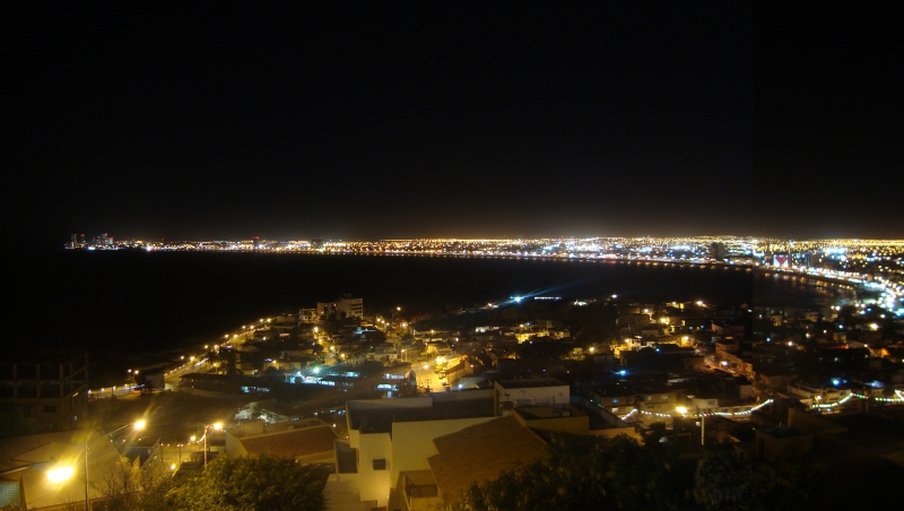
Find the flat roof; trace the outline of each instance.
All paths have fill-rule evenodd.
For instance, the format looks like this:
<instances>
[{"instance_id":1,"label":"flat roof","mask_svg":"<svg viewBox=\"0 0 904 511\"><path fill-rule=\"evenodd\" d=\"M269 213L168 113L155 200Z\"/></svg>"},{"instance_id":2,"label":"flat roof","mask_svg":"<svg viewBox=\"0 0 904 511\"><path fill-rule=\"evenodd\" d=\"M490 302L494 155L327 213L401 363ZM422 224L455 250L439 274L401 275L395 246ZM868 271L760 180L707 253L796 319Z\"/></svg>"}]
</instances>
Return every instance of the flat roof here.
<instances>
[{"instance_id":1,"label":"flat roof","mask_svg":"<svg viewBox=\"0 0 904 511\"><path fill-rule=\"evenodd\" d=\"M358 408L349 403L348 412L350 427L362 433L391 433L393 423L404 422L455 419L493 416L495 411L493 397L475 399L448 401L433 400L432 406L415 407L407 406L392 407L390 402L389 406L378 408Z\"/></svg>"},{"instance_id":2,"label":"flat roof","mask_svg":"<svg viewBox=\"0 0 904 511\"><path fill-rule=\"evenodd\" d=\"M524 388L539 387L562 386L566 386L568 385L555 378L528 378L526 379L520 379L498 380L496 383L504 388Z\"/></svg>"}]
</instances>

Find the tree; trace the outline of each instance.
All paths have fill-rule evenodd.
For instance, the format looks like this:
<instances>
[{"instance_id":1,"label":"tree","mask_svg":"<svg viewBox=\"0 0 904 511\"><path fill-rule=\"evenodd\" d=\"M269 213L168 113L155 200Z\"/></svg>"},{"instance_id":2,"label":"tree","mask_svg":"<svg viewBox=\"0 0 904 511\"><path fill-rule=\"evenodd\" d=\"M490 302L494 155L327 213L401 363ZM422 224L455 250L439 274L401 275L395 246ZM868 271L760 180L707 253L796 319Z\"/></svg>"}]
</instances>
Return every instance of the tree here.
<instances>
[{"instance_id":1,"label":"tree","mask_svg":"<svg viewBox=\"0 0 904 511\"><path fill-rule=\"evenodd\" d=\"M100 484L105 500L106 509L110 511L129 511L138 509L141 496L141 479L138 469L127 460L123 458L114 463L101 477Z\"/></svg>"},{"instance_id":2,"label":"tree","mask_svg":"<svg viewBox=\"0 0 904 511\"><path fill-rule=\"evenodd\" d=\"M198 511L214 509L225 511L321 511L324 505L323 492L329 471L322 466L302 465L292 460L266 457L245 457L241 458L221 458L211 463L198 476L181 481L167 494L166 503L168 509L183 511Z\"/></svg>"},{"instance_id":3,"label":"tree","mask_svg":"<svg viewBox=\"0 0 904 511\"><path fill-rule=\"evenodd\" d=\"M700 462L695 475L694 494L696 501L706 509L763 510L798 509L803 506L809 492L809 482L801 478L796 467L791 465L775 465L766 461L740 459L728 451L707 454Z\"/></svg>"},{"instance_id":4,"label":"tree","mask_svg":"<svg viewBox=\"0 0 904 511\"><path fill-rule=\"evenodd\" d=\"M626 510L661 510L678 509L687 500L678 485L672 484L672 479L684 479L675 469L670 456L658 445L642 446L625 436L609 440L587 437L567 437L555 441L547 459L504 474L494 481L481 485L471 485L457 506L460 511L535 510L561 509L566 510L601 509Z\"/></svg>"}]
</instances>

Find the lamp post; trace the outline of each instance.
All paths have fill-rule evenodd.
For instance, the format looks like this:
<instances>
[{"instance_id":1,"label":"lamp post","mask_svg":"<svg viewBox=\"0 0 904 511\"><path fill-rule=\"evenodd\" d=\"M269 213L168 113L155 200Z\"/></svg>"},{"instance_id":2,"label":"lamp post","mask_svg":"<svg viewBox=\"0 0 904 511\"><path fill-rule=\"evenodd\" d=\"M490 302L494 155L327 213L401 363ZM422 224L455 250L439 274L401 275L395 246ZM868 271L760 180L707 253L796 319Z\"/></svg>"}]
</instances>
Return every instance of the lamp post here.
<instances>
[{"instance_id":1,"label":"lamp post","mask_svg":"<svg viewBox=\"0 0 904 511\"><path fill-rule=\"evenodd\" d=\"M700 443L701 447L705 447L705 418L706 418L705 414L700 413L702 414L699 414L701 422L701 434Z\"/></svg>"},{"instance_id":2,"label":"lamp post","mask_svg":"<svg viewBox=\"0 0 904 511\"><path fill-rule=\"evenodd\" d=\"M85 511L90 511L89 482L89 451L90 435L85 441L84 464L84 481L85 503ZM109 432L102 435L101 438L106 438L131 426L136 431L142 431L146 426L146 421L143 419L139 419L132 423L124 425Z\"/></svg>"},{"instance_id":3,"label":"lamp post","mask_svg":"<svg viewBox=\"0 0 904 511\"><path fill-rule=\"evenodd\" d=\"M206 469L208 458L208 445L207 440L208 432L211 428L217 431L223 431L223 423L219 421L215 422L216 423L206 425L205 428L203 437L204 443L204 468Z\"/></svg>"}]
</instances>

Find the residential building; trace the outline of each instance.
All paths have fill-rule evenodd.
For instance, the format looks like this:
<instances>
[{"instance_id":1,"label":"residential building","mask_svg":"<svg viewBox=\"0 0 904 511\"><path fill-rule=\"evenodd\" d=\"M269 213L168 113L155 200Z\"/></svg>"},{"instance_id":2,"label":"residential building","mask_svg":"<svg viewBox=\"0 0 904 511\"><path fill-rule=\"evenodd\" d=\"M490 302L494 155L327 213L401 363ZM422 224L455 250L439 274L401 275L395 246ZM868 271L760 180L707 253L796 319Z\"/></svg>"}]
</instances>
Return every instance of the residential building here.
<instances>
[{"instance_id":1,"label":"residential building","mask_svg":"<svg viewBox=\"0 0 904 511\"><path fill-rule=\"evenodd\" d=\"M347 403L347 418L348 441L337 441L336 446L336 473L330 476L327 493L334 492L334 488L343 488L349 492L354 492L363 509L370 509L388 506L393 489L397 487L403 473L429 470L428 458L438 453L433 439L494 419L492 390L467 391L442 393L429 397L362 400L352 400Z\"/></svg>"},{"instance_id":2,"label":"residential building","mask_svg":"<svg viewBox=\"0 0 904 511\"><path fill-rule=\"evenodd\" d=\"M316 308L317 316L322 319L330 318L341 319L351 318L364 319L364 307L362 298L354 298L347 296L332 302L318 302Z\"/></svg>"},{"instance_id":3,"label":"residential building","mask_svg":"<svg viewBox=\"0 0 904 511\"><path fill-rule=\"evenodd\" d=\"M84 509L86 491L84 475L86 440L90 439L88 443L89 458L88 465L90 477L87 491L91 509L100 508L105 497L108 483L115 470L124 460L109 438L98 431L79 430L28 435L0 440L0 473L14 472L0 477L0 488L6 491L0 495L0 507L17 504L21 509L42 510ZM68 465L74 469L74 476L64 482L53 483L48 480L46 471L58 463ZM26 468L20 471L16 468Z\"/></svg>"},{"instance_id":4,"label":"residential building","mask_svg":"<svg viewBox=\"0 0 904 511\"><path fill-rule=\"evenodd\" d=\"M516 407L535 406L550 406L565 405L570 403L570 391L569 386L554 378L528 378L530 379L499 380L494 384L496 410L498 414L506 413Z\"/></svg>"}]
</instances>

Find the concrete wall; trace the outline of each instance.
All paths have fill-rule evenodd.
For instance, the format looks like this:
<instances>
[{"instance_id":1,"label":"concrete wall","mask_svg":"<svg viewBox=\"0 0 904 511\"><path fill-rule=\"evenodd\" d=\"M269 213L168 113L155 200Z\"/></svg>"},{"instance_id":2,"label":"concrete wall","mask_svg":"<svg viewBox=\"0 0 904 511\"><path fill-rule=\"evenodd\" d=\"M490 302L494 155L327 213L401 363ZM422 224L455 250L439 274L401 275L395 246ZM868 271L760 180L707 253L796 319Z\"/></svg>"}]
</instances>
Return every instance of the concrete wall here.
<instances>
[{"instance_id":1,"label":"concrete wall","mask_svg":"<svg viewBox=\"0 0 904 511\"><path fill-rule=\"evenodd\" d=\"M568 385L545 386L539 387L509 388L503 388L497 383L495 388L496 392L497 411L506 403L511 403L511 407L536 406L546 406L565 405L570 403L570 391Z\"/></svg>"},{"instance_id":2,"label":"concrete wall","mask_svg":"<svg viewBox=\"0 0 904 511\"><path fill-rule=\"evenodd\" d=\"M392 440L388 433L359 434L358 471L355 480L362 501L375 500L379 506L387 506L391 487L390 474L393 464ZM374 470L373 460L386 459L386 470Z\"/></svg>"},{"instance_id":3,"label":"concrete wall","mask_svg":"<svg viewBox=\"0 0 904 511\"><path fill-rule=\"evenodd\" d=\"M228 457L238 457L247 455L247 451L237 437L225 431L225 452Z\"/></svg>"}]
</instances>

